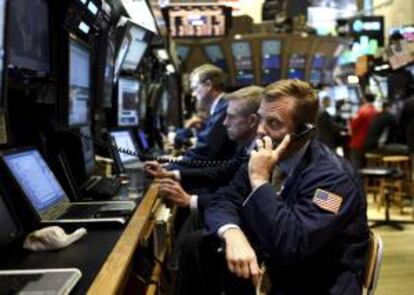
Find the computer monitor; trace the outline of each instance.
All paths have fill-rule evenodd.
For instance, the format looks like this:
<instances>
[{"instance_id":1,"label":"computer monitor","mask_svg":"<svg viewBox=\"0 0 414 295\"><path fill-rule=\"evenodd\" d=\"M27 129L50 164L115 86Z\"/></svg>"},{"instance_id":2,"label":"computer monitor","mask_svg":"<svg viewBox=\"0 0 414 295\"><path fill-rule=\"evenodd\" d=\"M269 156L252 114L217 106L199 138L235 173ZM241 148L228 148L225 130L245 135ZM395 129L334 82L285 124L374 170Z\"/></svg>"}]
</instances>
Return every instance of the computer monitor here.
<instances>
[{"instance_id":1,"label":"computer monitor","mask_svg":"<svg viewBox=\"0 0 414 295\"><path fill-rule=\"evenodd\" d=\"M121 71L121 67L126 57L130 44L132 40L130 36L126 34L126 37L122 39L121 45L119 47L116 57L114 65L114 78L113 76L114 83L116 83L119 77L120 71Z\"/></svg>"},{"instance_id":2,"label":"computer monitor","mask_svg":"<svg viewBox=\"0 0 414 295\"><path fill-rule=\"evenodd\" d=\"M83 158L85 170L85 174L88 178L89 177L93 174L95 167L95 160L94 143L92 139L91 127L89 126L84 126L80 128L80 133L86 135L81 138L82 150Z\"/></svg>"},{"instance_id":3,"label":"computer monitor","mask_svg":"<svg viewBox=\"0 0 414 295\"><path fill-rule=\"evenodd\" d=\"M62 201L65 197L65 193L44 159L36 149L29 149L10 153L3 156L6 165L27 197L29 198L34 210L40 215L41 215L50 207Z\"/></svg>"},{"instance_id":4,"label":"computer monitor","mask_svg":"<svg viewBox=\"0 0 414 295\"><path fill-rule=\"evenodd\" d=\"M89 124L90 120L90 52L89 48L73 38L70 38L69 45L70 49L69 64L69 101L68 124L71 127Z\"/></svg>"},{"instance_id":5,"label":"computer monitor","mask_svg":"<svg viewBox=\"0 0 414 295\"><path fill-rule=\"evenodd\" d=\"M289 63L289 67L290 69L295 68L305 68L306 60L306 55L304 54L293 54L290 56Z\"/></svg>"},{"instance_id":6,"label":"computer monitor","mask_svg":"<svg viewBox=\"0 0 414 295\"><path fill-rule=\"evenodd\" d=\"M218 44L212 44L208 45L205 45L204 48L206 54L212 63L217 66L224 70L228 69L227 68L227 64L221 48Z\"/></svg>"},{"instance_id":7,"label":"computer monitor","mask_svg":"<svg viewBox=\"0 0 414 295\"><path fill-rule=\"evenodd\" d=\"M320 84L322 81L322 71L316 69L312 69L310 74L309 81L310 82L313 84Z\"/></svg>"},{"instance_id":8,"label":"computer monitor","mask_svg":"<svg viewBox=\"0 0 414 295\"><path fill-rule=\"evenodd\" d=\"M169 30L169 35L174 38L183 37L217 37L226 35L231 21L231 7L216 5L188 5L182 4L178 5L174 4L164 8L163 12L167 21L167 26Z\"/></svg>"},{"instance_id":9,"label":"computer monitor","mask_svg":"<svg viewBox=\"0 0 414 295\"><path fill-rule=\"evenodd\" d=\"M144 55L147 49L150 40L148 38L150 32L132 22L128 22L128 27L125 33L127 36L123 37L131 40L124 60L121 66L122 70L128 71L132 71L136 70Z\"/></svg>"},{"instance_id":10,"label":"computer monitor","mask_svg":"<svg viewBox=\"0 0 414 295\"><path fill-rule=\"evenodd\" d=\"M112 105L113 82L114 72L115 47L113 41L110 39L108 39L106 54L106 59L105 63L104 76L103 99L103 106L105 107L109 107L109 109Z\"/></svg>"},{"instance_id":11,"label":"computer monitor","mask_svg":"<svg viewBox=\"0 0 414 295\"><path fill-rule=\"evenodd\" d=\"M149 149L149 144L145 134L143 130L138 129L137 133L140 145L141 145L141 147L144 151Z\"/></svg>"},{"instance_id":12,"label":"computer monitor","mask_svg":"<svg viewBox=\"0 0 414 295\"><path fill-rule=\"evenodd\" d=\"M231 43L231 47L232 55L235 63L236 73L236 84L239 86L250 85L254 82L254 78L252 57L252 53L250 43L246 41L239 41Z\"/></svg>"},{"instance_id":13,"label":"computer monitor","mask_svg":"<svg viewBox=\"0 0 414 295\"><path fill-rule=\"evenodd\" d=\"M292 68L288 70L288 79L295 79L304 80L305 78L305 74L304 69Z\"/></svg>"},{"instance_id":14,"label":"computer monitor","mask_svg":"<svg viewBox=\"0 0 414 295\"><path fill-rule=\"evenodd\" d=\"M186 45L177 45L176 48L176 52L177 56L182 60L180 61L185 61L187 58L190 52L190 47Z\"/></svg>"},{"instance_id":15,"label":"computer monitor","mask_svg":"<svg viewBox=\"0 0 414 295\"><path fill-rule=\"evenodd\" d=\"M13 0L9 2L10 6L9 25L9 63L16 67L44 73L50 72L50 55L49 20L48 0ZM6 1L2 0L0 5L4 6ZM3 23L2 28L5 28Z\"/></svg>"},{"instance_id":16,"label":"computer monitor","mask_svg":"<svg viewBox=\"0 0 414 295\"><path fill-rule=\"evenodd\" d=\"M320 69L324 68L325 62L326 59L324 55L319 54L315 54L313 57L312 64L312 69Z\"/></svg>"},{"instance_id":17,"label":"computer monitor","mask_svg":"<svg viewBox=\"0 0 414 295\"><path fill-rule=\"evenodd\" d=\"M137 155L139 151L132 137L131 131L127 130L118 130L116 131L111 131L110 134L117 148L117 151L121 162L124 164L138 159Z\"/></svg>"},{"instance_id":18,"label":"computer monitor","mask_svg":"<svg viewBox=\"0 0 414 295\"><path fill-rule=\"evenodd\" d=\"M261 77L261 84L268 84L276 81L280 79L281 55L280 56L281 50L281 40L262 40L261 55L262 62Z\"/></svg>"},{"instance_id":19,"label":"computer monitor","mask_svg":"<svg viewBox=\"0 0 414 295\"><path fill-rule=\"evenodd\" d=\"M138 80L129 78L121 77L118 82L117 118L117 122L118 126L137 126L139 122L138 108L139 104L139 99L140 83Z\"/></svg>"}]
</instances>

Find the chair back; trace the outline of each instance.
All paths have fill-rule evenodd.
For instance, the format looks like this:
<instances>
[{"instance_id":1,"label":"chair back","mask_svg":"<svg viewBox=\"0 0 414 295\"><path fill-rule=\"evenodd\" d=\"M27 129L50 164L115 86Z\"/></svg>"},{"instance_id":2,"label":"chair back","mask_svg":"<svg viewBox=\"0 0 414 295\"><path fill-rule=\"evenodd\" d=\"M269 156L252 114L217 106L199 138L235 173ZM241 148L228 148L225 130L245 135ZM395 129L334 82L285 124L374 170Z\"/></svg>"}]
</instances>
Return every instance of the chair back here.
<instances>
[{"instance_id":1,"label":"chair back","mask_svg":"<svg viewBox=\"0 0 414 295\"><path fill-rule=\"evenodd\" d=\"M381 237L376 233L370 230L369 246L366 264L364 279L364 287L366 290L368 295L373 295L377 286L379 276L383 253L383 243Z\"/></svg>"}]
</instances>

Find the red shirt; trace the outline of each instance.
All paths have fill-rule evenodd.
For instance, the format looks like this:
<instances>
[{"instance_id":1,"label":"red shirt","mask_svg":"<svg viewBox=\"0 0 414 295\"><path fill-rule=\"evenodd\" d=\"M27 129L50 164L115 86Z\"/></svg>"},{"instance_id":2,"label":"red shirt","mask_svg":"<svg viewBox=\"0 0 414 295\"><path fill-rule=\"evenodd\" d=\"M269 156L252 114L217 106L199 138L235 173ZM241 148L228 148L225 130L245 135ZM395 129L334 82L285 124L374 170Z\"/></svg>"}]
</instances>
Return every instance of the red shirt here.
<instances>
[{"instance_id":1,"label":"red shirt","mask_svg":"<svg viewBox=\"0 0 414 295\"><path fill-rule=\"evenodd\" d=\"M359 150L362 151L364 146L364 142L370 125L373 119L378 113L374 106L368 103L361 106L356 115L351 121L351 141L350 145L351 149Z\"/></svg>"}]
</instances>

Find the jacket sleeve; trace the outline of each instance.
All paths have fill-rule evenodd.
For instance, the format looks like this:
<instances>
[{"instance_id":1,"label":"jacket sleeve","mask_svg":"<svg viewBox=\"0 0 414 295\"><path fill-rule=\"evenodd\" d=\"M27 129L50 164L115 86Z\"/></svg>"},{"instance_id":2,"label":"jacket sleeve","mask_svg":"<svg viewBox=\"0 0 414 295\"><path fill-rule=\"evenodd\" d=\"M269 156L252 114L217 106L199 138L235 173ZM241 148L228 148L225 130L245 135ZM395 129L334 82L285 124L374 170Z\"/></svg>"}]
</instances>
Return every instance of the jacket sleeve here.
<instances>
[{"instance_id":1,"label":"jacket sleeve","mask_svg":"<svg viewBox=\"0 0 414 295\"><path fill-rule=\"evenodd\" d=\"M324 173L310 173L302 177L299 181L296 195L286 196L286 198L295 198L296 202L288 205L275 191L270 184L265 184L255 191L246 203L243 209L248 217L245 224L255 240L260 240L265 244L260 247L268 252L278 263L287 264L300 260L321 248L337 237L352 218L356 217L357 212L363 212L363 196L359 187L348 174L333 173L328 171ZM321 208L314 203L313 199L318 188L328 191L341 197L342 201L337 214Z\"/></svg>"},{"instance_id":2,"label":"jacket sleeve","mask_svg":"<svg viewBox=\"0 0 414 295\"><path fill-rule=\"evenodd\" d=\"M217 234L218 229L224 225L229 224L235 224L240 226L242 224L240 214L240 209L244 200L249 194L251 190L250 184L247 173L247 164L243 164L238 170L236 174L228 186L222 188L215 192L213 197L208 206L205 212L205 223L208 234Z\"/></svg>"}]
</instances>

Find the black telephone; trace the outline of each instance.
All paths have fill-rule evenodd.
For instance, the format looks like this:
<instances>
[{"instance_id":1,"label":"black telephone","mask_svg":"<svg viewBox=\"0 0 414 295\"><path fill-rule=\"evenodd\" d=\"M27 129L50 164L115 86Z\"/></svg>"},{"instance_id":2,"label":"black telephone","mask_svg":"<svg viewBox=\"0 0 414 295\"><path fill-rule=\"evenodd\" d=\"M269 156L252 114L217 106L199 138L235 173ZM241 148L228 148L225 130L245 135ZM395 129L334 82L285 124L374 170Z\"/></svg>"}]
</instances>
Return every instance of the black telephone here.
<instances>
[{"instance_id":1,"label":"black telephone","mask_svg":"<svg viewBox=\"0 0 414 295\"><path fill-rule=\"evenodd\" d=\"M293 134L291 134L291 138L295 141L303 140L307 140L314 136L316 131L316 126L310 123L305 123L303 122L298 124L296 132Z\"/></svg>"},{"instance_id":2,"label":"black telephone","mask_svg":"<svg viewBox=\"0 0 414 295\"><path fill-rule=\"evenodd\" d=\"M115 142L109 138L107 141L100 139L94 137L79 130L64 128L65 131L75 135L92 141L96 144L104 148L109 148L110 151L115 152L123 153L129 155L137 157L141 161L156 161L160 163L167 163L178 164L190 167L207 167L222 166L237 162L244 160L245 159L238 159L224 160L220 161L218 160L198 159L194 160L184 159L171 158L156 156L151 155L133 151L127 149L121 148L116 146Z\"/></svg>"}]
</instances>

